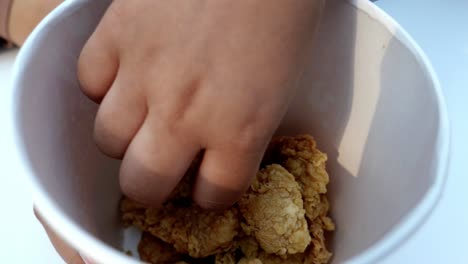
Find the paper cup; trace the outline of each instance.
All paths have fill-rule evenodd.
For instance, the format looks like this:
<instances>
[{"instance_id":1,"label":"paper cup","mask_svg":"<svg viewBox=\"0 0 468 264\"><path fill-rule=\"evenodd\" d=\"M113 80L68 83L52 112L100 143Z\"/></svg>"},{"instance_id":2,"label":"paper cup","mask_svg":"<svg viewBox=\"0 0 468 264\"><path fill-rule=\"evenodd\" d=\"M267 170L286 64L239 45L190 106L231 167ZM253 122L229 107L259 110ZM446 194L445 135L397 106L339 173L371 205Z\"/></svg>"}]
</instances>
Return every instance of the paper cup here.
<instances>
[{"instance_id":1,"label":"paper cup","mask_svg":"<svg viewBox=\"0 0 468 264\"><path fill-rule=\"evenodd\" d=\"M349 1L329 0L320 26L315 52L310 58L310 66L296 98L278 131L279 135L309 133L315 136L321 149L329 155L328 168L331 180L329 193L333 217L338 228L329 243L334 253L333 263L368 263L382 258L404 242L422 224L436 204L443 188L449 153L449 129L445 107L437 79L424 54L403 29L383 12L368 1ZM121 252L124 242L134 246L138 240L135 235L124 235L119 219L118 204L121 195L118 182L118 162L103 156L94 145L92 138L93 121L97 106L81 94L76 76L77 59L83 45L94 29L110 1L66 1L39 25L22 49L16 63L15 86L16 141L21 153L18 158L31 182L36 206L53 229L81 253L99 263L127 264L138 262Z\"/></svg>"}]
</instances>

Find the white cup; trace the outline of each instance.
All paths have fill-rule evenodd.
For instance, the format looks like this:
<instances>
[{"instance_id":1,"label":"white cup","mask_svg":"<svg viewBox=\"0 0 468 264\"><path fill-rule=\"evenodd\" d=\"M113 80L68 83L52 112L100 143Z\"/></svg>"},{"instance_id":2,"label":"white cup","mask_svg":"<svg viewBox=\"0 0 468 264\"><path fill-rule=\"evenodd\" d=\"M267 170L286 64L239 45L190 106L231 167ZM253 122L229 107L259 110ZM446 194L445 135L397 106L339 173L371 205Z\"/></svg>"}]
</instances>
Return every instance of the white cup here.
<instances>
[{"instance_id":1,"label":"white cup","mask_svg":"<svg viewBox=\"0 0 468 264\"><path fill-rule=\"evenodd\" d=\"M382 11L366 0L329 0L321 24L314 53L302 87L278 131L281 134L309 133L315 136L321 149L329 155L328 167L331 181L329 188L332 212L337 228L330 242L334 254L333 263L369 263L382 258L404 242L423 222L434 208L443 188L449 153L449 127L444 103L437 79L424 54L403 29ZM118 218L118 202L121 195L118 183L118 162L105 157L97 149L92 140L93 120L97 107L80 92L76 76L77 59L83 45L95 27L110 1L67 0L39 25L20 52L15 69L15 121L19 159L31 182L36 206L55 231L80 252L99 263L125 264L138 262L120 251L124 242L137 241L136 237L124 236Z\"/></svg>"}]
</instances>

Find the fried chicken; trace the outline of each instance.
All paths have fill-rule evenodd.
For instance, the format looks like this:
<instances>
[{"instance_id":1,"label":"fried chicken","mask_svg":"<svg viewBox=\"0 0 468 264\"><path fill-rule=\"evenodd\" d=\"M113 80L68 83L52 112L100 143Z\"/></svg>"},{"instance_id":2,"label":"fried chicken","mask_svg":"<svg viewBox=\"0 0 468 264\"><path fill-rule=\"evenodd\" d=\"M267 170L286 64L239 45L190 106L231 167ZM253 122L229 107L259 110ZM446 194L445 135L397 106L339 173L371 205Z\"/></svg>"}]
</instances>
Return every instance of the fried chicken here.
<instances>
[{"instance_id":1,"label":"fried chicken","mask_svg":"<svg viewBox=\"0 0 468 264\"><path fill-rule=\"evenodd\" d=\"M150 234L144 231L138 246L138 250L141 260L151 263L170 264L182 261L184 256L180 253L175 250L175 248Z\"/></svg>"},{"instance_id":2,"label":"fried chicken","mask_svg":"<svg viewBox=\"0 0 468 264\"><path fill-rule=\"evenodd\" d=\"M325 169L325 164L327 159L327 155L319 151L316 147L316 143L310 135L302 135L295 137L280 137L273 140L267 152L267 157L276 161L286 168L287 171L294 175L300 186L307 218L312 222L323 210L328 211L328 202L323 201L321 194L327 193L326 185L329 183L329 176ZM326 203L327 208L321 208Z\"/></svg>"},{"instance_id":3,"label":"fried chicken","mask_svg":"<svg viewBox=\"0 0 468 264\"><path fill-rule=\"evenodd\" d=\"M283 255L269 254L264 251L259 245L256 239L252 237L245 236L240 239L239 243L239 247L241 251L243 256L238 262L238 264L266 264L287 263L291 263L293 264L298 263L303 263L304 258L304 253L299 253L291 255L289 254Z\"/></svg>"},{"instance_id":4,"label":"fried chicken","mask_svg":"<svg viewBox=\"0 0 468 264\"><path fill-rule=\"evenodd\" d=\"M311 240L305 217L305 211L303 207L303 202L299 186L292 175L280 165L275 164L266 167L258 173L249 190L238 203L241 212L246 222L241 224L243 231L247 234L255 237L264 251L270 254L284 255L304 252Z\"/></svg>"},{"instance_id":5,"label":"fried chicken","mask_svg":"<svg viewBox=\"0 0 468 264\"><path fill-rule=\"evenodd\" d=\"M328 215L329 203L326 195L329 178L325 169L326 155L318 150L312 136L304 135L295 137L282 137L274 139L266 152L262 168L258 173L251 186L238 203L228 210L217 212L205 211L195 205L190 199L192 182L201 158L199 157L167 202L160 209L150 208L125 198L121 202L122 219L126 225L134 225L145 232L139 246L139 251L143 260L153 263L163 263L167 260L172 263L265 264L290 263L323 264L328 263L332 255L326 247L324 232L336 229L332 220Z\"/></svg>"},{"instance_id":6,"label":"fried chicken","mask_svg":"<svg viewBox=\"0 0 468 264\"><path fill-rule=\"evenodd\" d=\"M295 137L280 137L273 140L270 145L266 157L273 159L285 167L296 179L300 186L306 214L309 224L309 228L312 238L312 242L311 251L303 262L315 264L327 263L332 255L326 248L323 230L332 231L335 229L334 223L328 215L329 207L329 203L326 194L327 190L326 186L329 182L329 177L325 167L327 155L318 150L314 139L309 135L302 135Z\"/></svg>"},{"instance_id":7,"label":"fried chicken","mask_svg":"<svg viewBox=\"0 0 468 264\"><path fill-rule=\"evenodd\" d=\"M234 237L238 234L240 229L238 213L238 209L234 207L220 212L216 212L204 210L195 205L190 198L191 194L191 187L199 165L201 161L201 154L195 160L184 177L163 207L158 209L145 206L125 197L121 200L121 208L123 223L128 226L131 225L135 226L141 230L149 233L167 243L171 244L178 252L186 254L194 258L202 258L224 252L232 247L234 241Z\"/></svg>"},{"instance_id":8,"label":"fried chicken","mask_svg":"<svg viewBox=\"0 0 468 264\"><path fill-rule=\"evenodd\" d=\"M332 253L328 251L326 247L324 233L324 229L322 223L312 223L309 227L310 232L312 236L312 243L309 251L305 258L304 263L307 264L319 264L328 263L328 262L332 256ZM331 226L327 227L331 229ZM334 230L334 224L333 227Z\"/></svg>"},{"instance_id":9,"label":"fried chicken","mask_svg":"<svg viewBox=\"0 0 468 264\"><path fill-rule=\"evenodd\" d=\"M237 263L234 251L227 251L229 252L222 253L218 253L215 257L215 264L235 264Z\"/></svg>"},{"instance_id":10,"label":"fried chicken","mask_svg":"<svg viewBox=\"0 0 468 264\"><path fill-rule=\"evenodd\" d=\"M303 264L304 262L304 254L300 253L292 255L285 255L285 257L284 258L280 256L273 254L268 254L264 252L263 252L256 258L243 258L239 260L238 264L281 264L285 263L292 264Z\"/></svg>"},{"instance_id":11,"label":"fried chicken","mask_svg":"<svg viewBox=\"0 0 468 264\"><path fill-rule=\"evenodd\" d=\"M142 211L138 205L133 205L134 202L125 198L122 203L123 218L127 225L133 225L142 230L150 233L163 241L172 245L178 252L187 254L195 258L202 258L225 251L231 248L233 243L234 237L238 234L239 230L238 213L236 208L232 208L221 212L216 212L203 210L195 206L185 207L178 207L171 203L167 204L162 209L148 208ZM127 211L130 207L133 211Z\"/></svg>"}]
</instances>

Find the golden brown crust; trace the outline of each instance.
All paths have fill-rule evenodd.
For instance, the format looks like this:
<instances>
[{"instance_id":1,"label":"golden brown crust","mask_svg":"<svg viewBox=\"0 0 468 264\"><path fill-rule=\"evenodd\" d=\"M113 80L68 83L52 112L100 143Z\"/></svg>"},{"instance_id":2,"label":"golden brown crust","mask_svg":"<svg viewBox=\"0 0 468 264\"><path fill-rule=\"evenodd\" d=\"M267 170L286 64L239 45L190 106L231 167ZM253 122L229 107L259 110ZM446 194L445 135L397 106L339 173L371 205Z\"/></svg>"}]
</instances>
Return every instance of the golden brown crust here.
<instances>
[{"instance_id":1,"label":"golden brown crust","mask_svg":"<svg viewBox=\"0 0 468 264\"><path fill-rule=\"evenodd\" d=\"M141 239L138 246L138 250L141 260L154 264L171 264L183 260L183 255L175 250L171 245L166 243L146 232L143 232Z\"/></svg>"},{"instance_id":2,"label":"golden brown crust","mask_svg":"<svg viewBox=\"0 0 468 264\"><path fill-rule=\"evenodd\" d=\"M179 207L169 204L160 209L148 208L141 211L139 205L126 198L122 200L121 210L135 209L132 211L124 211L123 215L125 223L133 225L144 231L148 232L165 242L173 245L178 252L185 253L195 258L201 258L225 251L231 248L233 243L234 237L238 234L239 226L237 209L233 208L220 212L215 212L203 210L197 207Z\"/></svg>"},{"instance_id":3,"label":"golden brown crust","mask_svg":"<svg viewBox=\"0 0 468 264\"><path fill-rule=\"evenodd\" d=\"M292 174L294 175L301 188L307 218L312 222L323 210L328 211L328 208L320 208L329 202L323 202L321 194L325 194L327 190L326 187L329 181L328 173L326 172L325 165L327 158L326 154L319 151L316 147L316 143L312 137L308 135L293 137L280 137L273 140L269 148L270 156L272 156Z\"/></svg>"},{"instance_id":4,"label":"golden brown crust","mask_svg":"<svg viewBox=\"0 0 468 264\"><path fill-rule=\"evenodd\" d=\"M281 137L273 140L266 154L263 164L274 164L265 166L257 175L248 191L233 208L220 212L211 212L203 210L193 204L190 200L192 177L187 177L181 182L169 201L160 209L149 208L124 198L121 203L122 217L126 225L133 225L158 238L160 242L184 256L183 260L189 263L244 264L259 264L294 263L321 264L328 263L332 255L326 247L324 232L336 229L332 220L328 215L329 205L326 195L329 178L325 169L326 155L316 148L316 143L311 136L306 135L295 137ZM212 259L193 259L189 256L197 258L212 256ZM194 174L197 170L192 167L190 171Z\"/></svg>"},{"instance_id":5,"label":"golden brown crust","mask_svg":"<svg viewBox=\"0 0 468 264\"><path fill-rule=\"evenodd\" d=\"M327 250L325 242L324 234L324 230L323 226L319 223L312 223L309 228L310 232L312 236L312 243L309 251L304 261L305 264L319 264L328 263L331 257L332 257L332 253Z\"/></svg>"},{"instance_id":6,"label":"golden brown crust","mask_svg":"<svg viewBox=\"0 0 468 264\"><path fill-rule=\"evenodd\" d=\"M274 157L292 174L294 175L301 188L306 214L309 224L309 228L312 238L312 244L304 262L314 264L328 263L332 255L327 249L325 244L324 231L331 231L335 229L334 223L328 215L329 209L329 203L326 195L327 189L326 187L329 182L329 177L326 168L327 155L318 150L315 140L309 135L303 135L295 137L282 137L274 139L269 148L270 153L269 156Z\"/></svg>"},{"instance_id":7,"label":"golden brown crust","mask_svg":"<svg viewBox=\"0 0 468 264\"><path fill-rule=\"evenodd\" d=\"M246 235L255 237L264 251L270 254L284 255L304 252L311 240L306 221L302 198L299 186L292 175L280 165L275 164L266 167L258 173L249 190L242 198L238 204L245 221L241 226Z\"/></svg>"},{"instance_id":8,"label":"golden brown crust","mask_svg":"<svg viewBox=\"0 0 468 264\"><path fill-rule=\"evenodd\" d=\"M228 251L230 252L220 253L215 256L215 264L236 264L237 262L235 256L235 252L233 251Z\"/></svg>"}]
</instances>

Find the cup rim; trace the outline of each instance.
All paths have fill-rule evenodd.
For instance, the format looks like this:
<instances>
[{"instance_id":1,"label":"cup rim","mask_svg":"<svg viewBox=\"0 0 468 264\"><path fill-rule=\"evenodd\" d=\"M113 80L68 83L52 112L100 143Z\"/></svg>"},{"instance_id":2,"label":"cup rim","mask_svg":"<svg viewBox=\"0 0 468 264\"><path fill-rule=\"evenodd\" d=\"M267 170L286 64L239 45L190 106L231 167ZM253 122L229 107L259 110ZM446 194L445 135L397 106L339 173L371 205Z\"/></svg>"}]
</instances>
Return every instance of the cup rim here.
<instances>
[{"instance_id":1,"label":"cup rim","mask_svg":"<svg viewBox=\"0 0 468 264\"><path fill-rule=\"evenodd\" d=\"M425 71L426 75L433 82L433 90L436 99L439 118L436 152L438 164L435 178L432 184L421 200L416 205L402 220L373 245L346 261L348 263L372 263L387 256L407 241L425 222L439 201L446 182L451 141L449 120L445 102L438 78L426 55L410 35L391 17L378 7L367 0L344 0L357 9L365 13L377 21L389 31L407 48L412 52L416 60ZM19 108L21 104L20 96L18 88L27 64L35 49L35 42L48 26L62 17L64 13L80 7L83 1L75 0L64 2L54 10L40 23L29 37L19 53L14 67L13 82L14 91L13 96L15 117L13 126L15 131L14 140L19 150L19 159L32 187L34 203L38 211L42 214L44 221L70 245L84 255L92 258L99 263L132 264L142 263L126 255L96 238L80 227L58 207L57 203L51 199L34 175L34 172L28 161L27 155L21 135Z\"/></svg>"}]
</instances>

